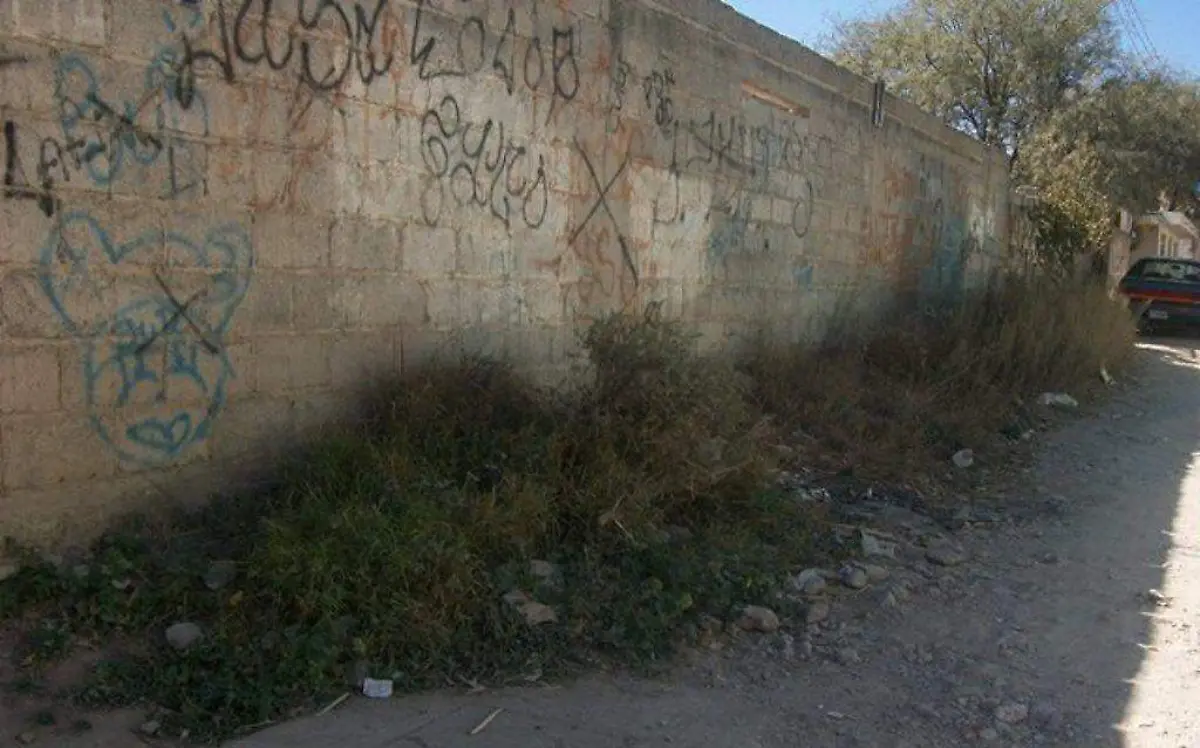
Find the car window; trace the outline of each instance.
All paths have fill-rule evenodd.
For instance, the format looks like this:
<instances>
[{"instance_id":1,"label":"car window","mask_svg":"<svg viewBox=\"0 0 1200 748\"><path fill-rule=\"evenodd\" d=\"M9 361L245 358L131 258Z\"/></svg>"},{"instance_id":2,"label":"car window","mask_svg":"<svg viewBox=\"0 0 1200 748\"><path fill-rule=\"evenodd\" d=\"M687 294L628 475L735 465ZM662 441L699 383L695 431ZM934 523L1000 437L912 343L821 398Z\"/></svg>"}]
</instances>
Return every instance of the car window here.
<instances>
[{"instance_id":1,"label":"car window","mask_svg":"<svg viewBox=\"0 0 1200 748\"><path fill-rule=\"evenodd\" d=\"M1139 274L1142 279L1149 280L1164 280L1168 281L1200 284L1200 265L1185 262L1166 260L1150 260L1143 265Z\"/></svg>"}]
</instances>

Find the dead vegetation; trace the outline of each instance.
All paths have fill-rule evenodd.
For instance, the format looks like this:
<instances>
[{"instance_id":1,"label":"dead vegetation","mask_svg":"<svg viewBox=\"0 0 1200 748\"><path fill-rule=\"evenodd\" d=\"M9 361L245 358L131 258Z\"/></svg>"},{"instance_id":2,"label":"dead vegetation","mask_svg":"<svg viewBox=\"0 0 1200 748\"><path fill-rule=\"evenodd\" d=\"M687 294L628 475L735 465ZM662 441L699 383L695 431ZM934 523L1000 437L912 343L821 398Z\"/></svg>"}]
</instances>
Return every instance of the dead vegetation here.
<instances>
[{"instance_id":1,"label":"dead vegetation","mask_svg":"<svg viewBox=\"0 0 1200 748\"><path fill-rule=\"evenodd\" d=\"M897 320L862 335L837 334L816 348L759 346L741 362L699 355L681 325L650 315L606 317L586 331L583 341L594 377L570 395L537 389L501 362L465 357L407 373L381 394L372 424L333 435L285 470L276 491L220 503L178 520L167 532L133 524L103 539L80 564L61 568L29 553L22 571L0 585L0 616L27 634L18 655L29 680L86 640L135 642L98 667L74 697L86 704L152 704L164 732L218 738L327 704L369 675L393 680L400 690L543 677L606 661L645 666L665 662L678 645L711 634L714 621L735 621L742 607L768 601L786 616L775 595L791 574L831 553L823 510L776 485L775 471L798 443L805 461L852 468L879 479L905 479L940 468L957 448L982 445L1009 426L1021 401L1047 389L1074 389L1097 380L1101 367L1119 370L1130 350L1132 327L1126 314L1096 289L1009 283L970 299L952 311ZM166 640L164 630L180 622L194 623L186 643Z\"/></svg>"}]
</instances>

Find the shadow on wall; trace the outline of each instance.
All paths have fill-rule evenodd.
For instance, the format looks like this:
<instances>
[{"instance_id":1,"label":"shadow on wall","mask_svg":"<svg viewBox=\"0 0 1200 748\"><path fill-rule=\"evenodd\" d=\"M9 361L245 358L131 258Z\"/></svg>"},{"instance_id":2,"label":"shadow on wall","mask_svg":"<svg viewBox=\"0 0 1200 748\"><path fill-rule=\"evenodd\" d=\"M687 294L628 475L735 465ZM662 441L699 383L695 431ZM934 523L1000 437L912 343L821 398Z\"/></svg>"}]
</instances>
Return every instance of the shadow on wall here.
<instances>
[{"instance_id":1,"label":"shadow on wall","mask_svg":"<svg viewBox=\"0 0 1200 748\"><path fill-rule=\"evenodd\" d=\"M873 186L875 211L865 220L864 233L867 239L863 264L867 268L880 271L894 284L900 305L910 307L954 303L970 288L982 284L1003 261L1003 251L996 244L996 217L984 198L972 191L969 175L944 160L923 154L915 154L905 161L890 156L882 166L882 178Z\"/></svg>"},{"instance_id":2,"label":"shadow on wall","mask_svg":"<svg viewBox=\"0 0 1200 748\"><path fill-rule=\"evenodd\" d=\"M212 499L236 493L261 491L275 483L280 463L303 453L307 446L339 429L359 426L377 410L379 385L396 377L399 372L436 359L469 353L510 361L523 374L545 386L562 386L572 381L572 362L578 346L572 330L556 328L509 330L462 328L450 331L394 331L371 338L375 346L397 352L354 363L348 387L258 388L248 385L226 391L219 419L200 401L170 402L178 412L172 421L152 421L155 406L130 412L148 414L121 432L115 428L131 418L112 402L97 403L92 421L67 433L52 431L34 440L76 438L75 458L92 468L103 464L107 468L86 480L52 483L9 490L2 498L10 520L4 523L4 534L40 546L84 545L124 515L148 513L153 516L203 505ZM96 362L106 353L110 365L102 370L106 393L120 392L121 372L131 375L137 368L121 369L113 358L129 340L94 345ZM168 450L167 437L185 431L174 423L192 416L211 418L203 431L187 431L192 438ZM179 372L155 382L137 384L152 396L155 385L199 387L195 380ZM193 339L187 349L214 365L221 362L224 350L209 358ZM151 446L157 450L153 464L144 461ZM216 375L232 377L232 373L217 365ZM149 445L131 441L136 434ZM168 462L159 453L174 453ZM167 351L183 345L177 341Z\"/></svg>"}]
</instances>

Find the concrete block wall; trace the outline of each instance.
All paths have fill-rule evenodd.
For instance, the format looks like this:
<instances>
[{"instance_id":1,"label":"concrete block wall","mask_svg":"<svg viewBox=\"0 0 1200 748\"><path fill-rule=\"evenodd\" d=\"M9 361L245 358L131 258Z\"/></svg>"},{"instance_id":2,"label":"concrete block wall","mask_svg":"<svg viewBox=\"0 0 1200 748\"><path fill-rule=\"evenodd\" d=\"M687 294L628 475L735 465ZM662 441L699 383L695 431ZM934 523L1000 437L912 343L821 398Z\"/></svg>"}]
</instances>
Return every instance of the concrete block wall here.
<instances>
[{"instance_id":1,"label":"concrete block wall","mask_svg":"<svg viewBox=\"0 0 1200 748\"><path fill-rule=\"evenodd\" d=\"M1008 188L1002 158L888 95L875 122L872 85L709 0L7 0L0 4L0 119L3 123L4 181L0 218L0 534L55 543L93 532L120 511L198 499L249 464L264 464L340 414L376 378L418 361L447 338L509 356L549 377L564 367L577 325L601 311L653 301L699 327L714 345L764 325L787 337L809 334L838 299L850 294L867 306L959 293L1005 259Z\"/></svg>"}]
</instances>

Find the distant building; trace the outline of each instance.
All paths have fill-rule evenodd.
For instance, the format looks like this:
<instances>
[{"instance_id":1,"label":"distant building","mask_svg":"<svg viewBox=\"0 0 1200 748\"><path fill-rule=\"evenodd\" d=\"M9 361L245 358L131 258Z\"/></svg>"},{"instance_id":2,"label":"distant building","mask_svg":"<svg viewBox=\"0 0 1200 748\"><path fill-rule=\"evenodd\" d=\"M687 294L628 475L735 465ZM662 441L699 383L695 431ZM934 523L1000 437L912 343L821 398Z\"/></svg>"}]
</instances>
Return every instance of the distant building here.
<instances>
[{"instance_id":1,"label":"distant building","mask_svg":"<svg viewBox=\"0 0 1200 748\"><path fill-rule=\"evenodd\" d=\"M1177 259L1196 259L1200 253L1200 229L1183 213L1172 211L1162 211L1145 214L1135 220L1128 211L1121 210L1116 229L1110 242L1108 267L1110 285L1115 285L1132 264L1145 257L1163 257Z\"/></svg>"},{"instance_id":2,"label":"distant building","mask_svg":"<svg viewBox=\"0 0 1200 748\"><path fill-rule=\"evenodd\" d=\"M1135 224L1135 243L1131 251L1130 264L1144 257L1163 257L1175 259L1196 259L1197 245L1200 245L1200 229L1182 213L1169 211L1143 215Z\"/></svg>"}]
</instances>

